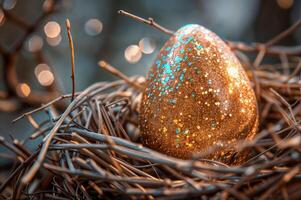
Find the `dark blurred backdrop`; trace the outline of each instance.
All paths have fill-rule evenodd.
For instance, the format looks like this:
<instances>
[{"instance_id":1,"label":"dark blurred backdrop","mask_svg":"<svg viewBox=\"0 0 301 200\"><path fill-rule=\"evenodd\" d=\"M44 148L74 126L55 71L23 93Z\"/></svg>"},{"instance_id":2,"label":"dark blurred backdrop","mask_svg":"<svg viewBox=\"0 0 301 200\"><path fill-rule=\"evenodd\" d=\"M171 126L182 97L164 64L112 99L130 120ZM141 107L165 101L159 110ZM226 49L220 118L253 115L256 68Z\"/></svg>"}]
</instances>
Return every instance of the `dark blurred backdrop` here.
<instances>
[{"instance_id":1,"label":"dark blurred backdrop","mask_svg":"<svg viewBox=\"0 0 301 200\"><path fill-rule=\"evenodd\" d=\"M24 120L12 125L11 121L20 114L38 105L28 103L24 100L30 97L34 91L46 92L55 86L60 93L70 93L71 89L70 70L70 53L64 19L69 18L72 25L72 33L75 45L76 80L77 90L81 90L93 83L99 81L109 81L115 78L99 68L96 63L103 58L127 75L146 74L160 48L168 38L168 36L150 27L123 16L117 15L117 10L122 9L143 17L152 17L160 24L172 30L176 30L183 25L190 23L200 24L212 30L225 39L237 41L252 42L263 42L287 28L301 17L301 0L254 0L250 1L238 0L155 0L143 1L125 0L121 1L115 0L89 0L85 1L79 0L44 1L40 0L2 0L0 14L0 44L2 56L0 63L0 88L1 92L0 101L0 135L7 138L11 135L18 138L25 138L33 128ZM18 79L16 85L15 92L9 92L7 86L5 78L5 66L7 62L4 53L11 51L23 39L25 40L16 54L14 65ZM55 3L55 12L41 20L34 31L24 38L24 34L30 31L31 26L27 27L23 24L32 24L37 21L42 14L47 11ZM282 42L288 45L301 44L301 36L300 31ZM44 115L35 115L37 120L41 120Z\"/></svg>"}]
</instances>

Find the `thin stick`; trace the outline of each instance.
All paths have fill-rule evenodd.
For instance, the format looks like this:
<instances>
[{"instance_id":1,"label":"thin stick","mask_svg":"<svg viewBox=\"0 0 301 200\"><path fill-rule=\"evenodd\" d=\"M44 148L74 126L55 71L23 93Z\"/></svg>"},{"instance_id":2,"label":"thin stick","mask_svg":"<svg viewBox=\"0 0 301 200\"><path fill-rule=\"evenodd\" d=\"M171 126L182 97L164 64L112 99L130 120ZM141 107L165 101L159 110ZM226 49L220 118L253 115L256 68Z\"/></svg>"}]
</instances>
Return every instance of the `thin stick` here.
<instances>
[{"instance_id":1,"label":"thin stick","mask_svg":"<svg viewBox=\"0 0 301 200\"><path fill-rule=\"evenodd\" d=\"M30 111L23 114L13 120L12 119L12 123L14 123L21 119L34 113L42 110L52 105L57 102L66 98L70 98L71 95L69 94L65 94L67 95L62 95L54 99L46 104L45 104L42 106Z\"/></svg>"},{"instance_id":2,"label":"thin stick","mask_svg":"<svg viewBox=\"0 0 301 200\"><path fill-rule=\"evenodd\" d=\"M0 187L0 193L4 190L7 185L15 176L19 171L23 169L23 167L29 163L38 155L38 151L36 151L23 162L21 163L20 164L7 178L4 182L3 181Z\"/></svg>"},{"instance_id":3,"label":"thin stick","mask_svg":"<svg viewBox=\"0 0 301 200\"><path fill-rule=\"evenodd\" d=\"M72 37L71 32L71 25L69 19L66 19L66 26L68 35L69 43L71 52L71 56L72 72L71 76L72 82L72 92L71 103L74 99L75 91L75 70L74 53L74 46Z\"/></svg>"},{"instance_id":4,"label":"thin stick","mask_svg":"<svg viewBox=\"0 0 301 200\"><path fill-rule=\"evenodd\" d=\"M98 62L98 65L102 68L116 76L123 80L130 85L140 90L144 88L143 87L135 82L129 79L131 78L128 77L124 74L118 70L114 67L110 65L110 64L103 60L102 60Z\"/></svg>"},{"instance_id":5,"label":"thin stick","mask_svg":"<svg viewBox=\"0 0 301 200\"><path fill-rule=\"evenodd\" d=\"M118 13L119 14L129 17L139 22L141 22L149 25L165 33L165 34L172 35L174 34L174 32L162 26L155 22L153 18L151 18L145 19L130 13L123 10L119 10Z\"/></svg>"},{"instance_id":6,"label":"thin stick","mask_svg":"<svg viewBox=\"0 0 301 200\"><path fill-rule=\"evenodd\" d=\"M287 83L299 73L301 69L301 62L300 60L298 64L295 68L295 69L291 74L291 76L290 74L284 82L285 83Z\"/></svg>"},{"instance_id":7,"label":"thin stick","mask_svg":"<svg viewBox=\"0 0 301 200\"><path fill-rule=\"evenodd\" d=\"M226 41L231 48L240 50L253 52L254 51L261 51L263 45L266 49L266 53L270 54L271 55L277 54L284 53L291 55L299 55L301 51L301 46L287 47L289 46L272 46L289 35L298 29L301 25L301 19L300 19L289 28L286 30L277 35L266 43L258 43L254 45L248 45L244 43L240 42ZM123 10L119 10L118 13L119 14L126 16L133 19L137 21L151 26L158 30L159 30L169 35L173 35L174 31L168 29L162 26L156 22L151 18L146 19L125 11Z\"/></svg>"},{"instance_id":8,"label":"thin stick","mask_svg":"<svg viewBox=\"0 0 301 200\"><path fill-rule=\"evenodd\" d=\"M43 145L36 161L26 174L21 180L21 186L23 186L29 183L33 178L37 172L39 170L45 159L48 149L49 146L56 133L67 116L72 109L80 100L82 98L88 94L92 91L96 89L97 85L98 84L94 84L81 93L77 98L78 98L78 100L72 101L55 125L49 133L48 136L43 144Z\"/></svg>"},{"instance_id":9,"label":"thin stick","mask_svg":"<svg viewBox=\"0 0 301 200\"><path fill-rule=\"evenodd\" d=\"M289 35L291 34L301 27L301 19L300 19L296 22L290 27L274 37L267 42L265 44L266 47L272 46L273 45L285 38Z\"/></svg>"},{"instance_id":10,"label":"thin stick","mask_svg":"<svg viewBox=\"0 0 301 200\"><path fill-rule=\"evenodd\" d=\"M289 56L298 55L300 55L301 53L301 46L295 45L297 46L265 46L266 48L266 54L270 56L277 56L282 53L284 53ZM226 42L230 47L233 50L237 49L238 50L250 53L256 53L262 50L262 44L263 46L266 44L262 43L248 44L242 42L230 41L226 41Z\"/></svg>"}]
</instances>

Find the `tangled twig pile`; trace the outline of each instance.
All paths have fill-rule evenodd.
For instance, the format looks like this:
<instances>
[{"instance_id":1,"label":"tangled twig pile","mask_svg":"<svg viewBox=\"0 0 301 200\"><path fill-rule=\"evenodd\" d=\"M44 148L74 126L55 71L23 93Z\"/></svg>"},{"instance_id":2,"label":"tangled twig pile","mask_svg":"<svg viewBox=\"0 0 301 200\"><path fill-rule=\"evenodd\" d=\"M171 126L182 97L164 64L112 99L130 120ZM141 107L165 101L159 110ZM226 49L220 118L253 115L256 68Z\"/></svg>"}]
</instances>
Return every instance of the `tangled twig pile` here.
<instances>
[{"instance_id":1,"label":"tangled twig pile","mask_svg":"<svg viewBox=\"0 0 301 200\"><path fill-rule=\"evenodd\" d=\"M1 185L0 190L2 198L21 198L38 199L42 197L54 199L71 199L124 198L134 199L138 198L153 199L159 197L163 199L180 199L201 196L205 199L213 198L228 199L247 199L251 198L266 199L272 196L278 199L299 199L301 195L300 190L301 177L300 168L301 159L300 114L301 107L300 98L300 93L301 84L299 76L301 68L301 50L299 46L293 47L273 46L279 41L290 34L300 26L300 20L293 27L277 36L265 44L248 45L241 43L228 42L249 74L255 89L260 109L260 129L253 141L239 144L236 150L250 149L250 159L240 166L228 166L222 163L202 159L202 155L198 152L192 160L182 160L164 155L140 145L138 121L139 105L144 81L144 77L127 77L104 61L100 61L100 66L110 71L122 79L117 81L96 83L85 90L76 94L74 99L63 113L58 113L53 104L72 95L61 96L40 108L24 114L36 130L28 139L35 140L43 138L39 146L32 152L27 149L24 144L16 140L11 144L1 139L1 143L17 154L18 163L11 173ZM47 121L37 124L33 117L34 112L46 110L49 117ZM268 56L279 56L280 63L262 64L262 60ZM247 53L258 53L253 62L248 58ZM156 25L152 19L152 26Z\"/></svg>"}]
</instances>

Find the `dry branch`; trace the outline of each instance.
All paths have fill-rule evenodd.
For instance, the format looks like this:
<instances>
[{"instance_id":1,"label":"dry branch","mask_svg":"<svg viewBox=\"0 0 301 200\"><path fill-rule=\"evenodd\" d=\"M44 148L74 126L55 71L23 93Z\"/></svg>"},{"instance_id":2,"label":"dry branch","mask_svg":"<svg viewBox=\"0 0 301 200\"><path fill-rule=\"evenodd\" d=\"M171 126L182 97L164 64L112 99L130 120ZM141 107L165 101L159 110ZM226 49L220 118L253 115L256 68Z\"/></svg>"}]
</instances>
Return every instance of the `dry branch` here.
<instances>
[{"instance_id":1,"label":"dry branch","mask_svg":"<svg viewBox=\"0 0 301 200\"><path fill-rule=\"evenodd\" d=\"M72 71L71 75L72 83L72 92L71 101L75 100L74 99L75 93L76 88L75 90L75 70L74 53L74 47L71 31L71 25L69 19L66 19L66 25L68 36L70 49L71 61L71 67Z\"/></svg>"}]
</instances>

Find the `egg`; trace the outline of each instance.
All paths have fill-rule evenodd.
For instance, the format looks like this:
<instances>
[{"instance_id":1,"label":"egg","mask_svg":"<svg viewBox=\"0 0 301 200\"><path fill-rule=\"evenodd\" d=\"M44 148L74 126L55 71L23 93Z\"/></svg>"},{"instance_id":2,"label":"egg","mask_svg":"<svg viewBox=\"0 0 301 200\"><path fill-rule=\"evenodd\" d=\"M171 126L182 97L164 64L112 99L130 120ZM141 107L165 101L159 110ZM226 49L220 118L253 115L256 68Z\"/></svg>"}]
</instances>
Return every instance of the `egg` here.
<instances>
[{"instance_id":1,"label":"egg","mask_svg":"<svg viewBox=\"0 0 301 200\"><path fill-rule=\"evenodd\" d=\"M193 154L198 153L204 158L228 163L237 161L235 145L242 141L251 140L257 132L258 118L256 98L245 71L236 57L225 43L213 32L199 25L190 24L181 28L168 40L160 51L148 74L146 83L141 103L140 122L141 139L143 144L153 149L168 155L188 160Z\"/></svg>"}]
</instances>

